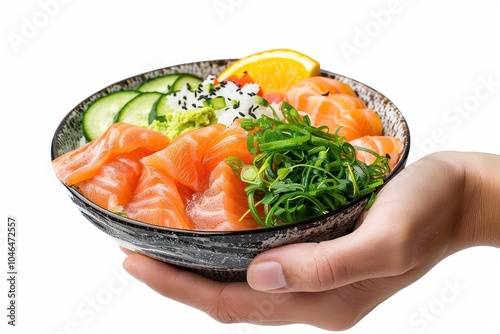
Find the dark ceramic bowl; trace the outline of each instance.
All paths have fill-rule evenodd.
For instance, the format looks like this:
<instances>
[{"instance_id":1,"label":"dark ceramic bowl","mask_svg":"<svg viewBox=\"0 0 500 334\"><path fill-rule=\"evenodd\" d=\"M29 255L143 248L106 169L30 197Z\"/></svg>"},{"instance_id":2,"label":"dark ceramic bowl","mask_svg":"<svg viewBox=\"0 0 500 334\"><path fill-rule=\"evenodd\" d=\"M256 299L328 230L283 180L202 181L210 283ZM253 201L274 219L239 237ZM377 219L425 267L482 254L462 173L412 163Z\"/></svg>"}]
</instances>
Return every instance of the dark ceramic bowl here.
<instances>
[{"instance_id":1,"label":"dark ceramic bowl","mask_svg":"<svg viewBox=\"0 0 500 334\"><path fill-rule=\"evenodd\" d=\"M246 269L253 258L263 251L283 245L302 242L318 242L343 236L351 232L356 221L368 201L368 197L359 199L341 210L310 220L284 226L235 232L221 232L193 231L159 227L126 218L106 210L88 200L72 187L67 187L71 198L85 217L98 228L126 247L160 260L194 271L216 280L225 281L240 281L246 279ZM234 60L217 60L191 63L168 67L137 75L111 85L90 96L73 108L61 122L54 134L51 150L52 159L78 147L83 136L81 121L83 111L94 101L100 97L119 90L134 89L146 80L170 73L191 73L204 78L211 74L218 74ZM410 136L407 124L403 116L396 106L384 95L362 83L341 75L322 70L322 75L338 79L350 85L362 100L381 117L384 134L397 137L404 142L404 153L389 177L392 177L404 168L407 159L410 143Z\"/></svg>"}]
</instances>

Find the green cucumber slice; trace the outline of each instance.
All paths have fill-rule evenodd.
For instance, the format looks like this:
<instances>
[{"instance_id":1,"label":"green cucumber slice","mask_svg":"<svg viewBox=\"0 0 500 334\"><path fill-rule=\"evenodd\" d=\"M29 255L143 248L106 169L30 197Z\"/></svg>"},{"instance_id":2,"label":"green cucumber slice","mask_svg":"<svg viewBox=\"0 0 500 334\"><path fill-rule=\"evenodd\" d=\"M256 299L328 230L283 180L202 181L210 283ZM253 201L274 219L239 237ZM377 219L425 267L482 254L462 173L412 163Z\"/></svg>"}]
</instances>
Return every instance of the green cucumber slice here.
<instances>
[{"instance_id":1,"label":"green cucumber slice","mask_svg":"<svg viewBox=\"0 0 500 334\"><path fill-rule=\"evenodd\" d=\"M175 82L182 74L174 73L172 74L168 74L155 78L146 81L139 86L137 90L141 92L154 92L167 93L171 91L172 87Z\"/></svg>"},{"instance_id":2,"label":"green cucumber slice","mask_svg":"<svg viewBox=\"0 0 500 334\"><path fill-rule=\"evenodd\" d=\"M205 84L202 88L202 91L206 93L210 93L215 87L214 84L210 83Z\"/></svg>"},{"instance_id":3,"label":"green cucumber slice","mask_svg":"<svg viewBox=\"0 0 500 334\"><path fill-rule=\"evenodd\" d=\"M84 112L82 118L83 133L86 139L90 141L101 135L103 133L113 124L116 116L123 107L125 105L131 100L141 94L140 92L127 90L112 93L102 97L93 102Z\"/></svg>"},{"instance_id":4,"label":"green cucumber slice","mask_svg":"<svg viewBox=\"0 0 500 334\"><path fill-rule=\"evenodd\" d=\"M147 127L150 123L150 120L155 118L155 116L150 114L155 112L153 107L158 100L162 94L158 92L146 92L139 95L128 102L120 111L117 118L116 122L123 122L132 124L143 127Z\"/></svg>"},{"instance_id":5,"label":"green cucumber slice","mask_svg":"<svg viewBox=\"0 0 500 334\"><path fill-rule=\"evenodd\" d=\"M169 106L167 102L168 94L163 94L157 101L154 107L155 111L155 117L161 116L165 116L168 114L173 112L174 110Z\"/></svg>"},{"instance_id":6,"label":"green cucumber slice","mask_svg":"<svg viewBox=\"0 0 500 334\"><path fill-rule=\"evenodd\" d=\"M206 107L210 107L214 109L215 110L221 109L226 107L226 104L225 97L221 96L213 98L203 101L203 105Z\"/></svg>"},{"instance_id":7,"label":"green cucumber slice","mask_svg":"<svg viewBox=\"0 0 500 334\"><path fill-rule=\"evenodd\" d=\"M191 91L195 91L198 87L203 81L204 80L199 77L191 74L182 74L182 75L178 77L172 86L172 92L180 91L185 85L189 85Z\"/></svg>"}]
</instances>

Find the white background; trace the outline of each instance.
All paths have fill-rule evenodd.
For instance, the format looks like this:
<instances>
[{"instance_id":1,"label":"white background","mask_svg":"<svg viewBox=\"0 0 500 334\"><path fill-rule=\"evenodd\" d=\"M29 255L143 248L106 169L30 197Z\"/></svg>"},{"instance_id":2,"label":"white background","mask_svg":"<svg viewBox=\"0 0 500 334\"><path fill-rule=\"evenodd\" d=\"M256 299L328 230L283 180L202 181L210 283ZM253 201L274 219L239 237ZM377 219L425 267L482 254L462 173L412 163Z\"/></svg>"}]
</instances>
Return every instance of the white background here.
<instances>
[{"instance_id":1,"label":"white background","mask_svg":"<svg viewBox=\"0 0 500 334\"><path fill-rule=\"evenodd\" d=\"M1 84L1 193L0 268L6 268L6 221L10 214L18 219L18 328L7 327L7 286L5 278L0 279L0 331L32 333L324 333L310 326L265 327L250 325L222 325L201 312L162 297L124 273L120 266L124 256L115 243L85 220L76 209L54 175L50 162L50 142L57 125L69 110L89 95L115 81L156 68L199 60L242 57L254 52L280 47L292 48L306 53L320 61L322 68L358 79L386 94L402 110L411 128L412 144L410 163L430 152L440 150L481 151L500 154L500 88L499 7L497 1L438 1L422 0L332 1L322 0L286 1L260 0L126 1L27 0L23 1L3 1L0 6ZM500 326L500 250L491 248L476 248L467 250L446 259L420 280L383 303L347 333L498 333Z\"/></svg>"}]
</instances>

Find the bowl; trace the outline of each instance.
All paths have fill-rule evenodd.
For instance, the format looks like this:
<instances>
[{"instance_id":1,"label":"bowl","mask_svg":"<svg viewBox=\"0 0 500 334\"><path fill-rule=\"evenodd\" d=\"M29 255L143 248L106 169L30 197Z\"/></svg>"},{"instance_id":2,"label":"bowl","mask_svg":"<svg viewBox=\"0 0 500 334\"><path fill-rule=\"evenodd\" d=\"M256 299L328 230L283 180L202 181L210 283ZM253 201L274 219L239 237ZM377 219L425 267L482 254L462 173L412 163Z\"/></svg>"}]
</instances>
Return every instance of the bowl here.
<instances>
[{"instance_id":1,"label":"bowl","mask_svg":"<svg viewBox=\"0 0 500 334\"><path fill-rule=\"evenodd\" d=\"M288 244L304 242L318 242L337 238L352 232L355 223L368 201L368 196L358 199L340 210L309 220L277 227L272 227L241 231L222 232L185 230L155 226L130 219L111 212L93 203L80 194L75 188L65 186L72 200L83 216L100 230L107 234L121 245L151 257L198 273L217 281L244 281L246 277L246 269L253 258L263 251ZM83 133L81 122L83 111L97 99L112 92L136 88L146 80L170 73L190 73L204 78L209 75L219 73L235 59L225 59L188 63L162 68L137 75L110 85L93 94L74 107L59 124L53 137L51 148L52 159L80 146ZM384 134L397 137L404 142L404 152L388 178L390 179L404 168L410 147L410 136L407 124L401 112L386 96L365 84L353 79L321 69L321 75L337 79L350 85L362 100L381 117Z\"/></svg>"}]
</instances>

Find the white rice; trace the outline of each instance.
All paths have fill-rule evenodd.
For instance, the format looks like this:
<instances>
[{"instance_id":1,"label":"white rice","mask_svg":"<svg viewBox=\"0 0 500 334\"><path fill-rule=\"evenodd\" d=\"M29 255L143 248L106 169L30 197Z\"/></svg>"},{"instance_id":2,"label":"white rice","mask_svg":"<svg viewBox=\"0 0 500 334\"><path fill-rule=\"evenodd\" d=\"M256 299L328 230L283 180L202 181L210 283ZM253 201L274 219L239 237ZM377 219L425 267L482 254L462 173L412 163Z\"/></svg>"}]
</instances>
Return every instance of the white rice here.
<instances>
[{"instance_id":1,"label":"white rice","mask_svg":"<svg viewBox=\"0 0 500 334\"><path fill-rule=\"evenodd\" d=\"M225 98L226 107L215 111L218 118L218 123L222 123L228 126L237 118L259 118L264 114L270 116L274 115L272 107L259 104L262 98L256 95L260 89L259 85L255 83L251 83L244 85L241 89L234 83L229 81L216 86L213 90L208 91L207 87L214 87L215 76L208 76L198 87L198 89L191 91L187 85L183 87L180 91L170 94L166 100L170 108L177 111L188 110L196 108L204 107L203 102L221 96Z\"/></svg>"}]
</instances>

